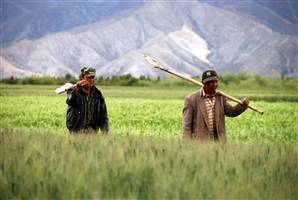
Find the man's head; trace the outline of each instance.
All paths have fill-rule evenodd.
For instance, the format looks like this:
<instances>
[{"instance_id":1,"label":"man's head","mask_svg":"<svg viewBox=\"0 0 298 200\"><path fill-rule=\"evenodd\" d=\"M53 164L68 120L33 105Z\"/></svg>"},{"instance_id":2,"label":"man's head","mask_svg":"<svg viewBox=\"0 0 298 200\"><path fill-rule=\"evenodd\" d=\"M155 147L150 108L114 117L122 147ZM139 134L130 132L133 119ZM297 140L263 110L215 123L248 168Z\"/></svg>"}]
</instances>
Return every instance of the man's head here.
<instances>
[{"instance_id":1,"label":"man's head","mask_svg":"<svg viewBox=\"0 0 298 200\"><path fill-rule=\"evenodd\" d=\"M204 84L210 81L216 80L217 81L219 80L218 77L217 73L213 70L205 70L207 71L203 72L202 77L202 83Z\"/></svg>"},{"instance_id":2,"label":"man's head","mask_svg":"<svg viewBox=\"0 0 298 200\"><path fill-rule=\"evenodd\" d=\"M94 84L94 83L96 72L95 68L89 67L83 67L81 70L81 75L82 79L86 80L89 84L89 86L93 86Z\"/></svg>"},{"instance_id":3,"label":"man's head","mask_svg":"<svg viewBox=\"0 0 298 200\"><path fill-rule=\"evenodd\" d=\"M207 71L203 72L202 77L202 82L204 85L204 89L207 94L211 94L215 93L216 90L218 86L218 83L219 79L217 73L213 70L205 70Z\"/></svg>"}]
</instances>

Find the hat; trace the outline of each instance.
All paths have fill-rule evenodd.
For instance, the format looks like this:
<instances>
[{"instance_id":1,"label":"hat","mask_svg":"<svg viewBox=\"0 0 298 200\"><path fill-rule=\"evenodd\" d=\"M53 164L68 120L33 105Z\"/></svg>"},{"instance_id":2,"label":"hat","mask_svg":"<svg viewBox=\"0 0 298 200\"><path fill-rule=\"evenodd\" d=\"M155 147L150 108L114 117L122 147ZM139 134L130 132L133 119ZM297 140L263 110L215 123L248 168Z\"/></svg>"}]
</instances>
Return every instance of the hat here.
<instances>
[{"instance_id":1,"label":"hat","mask_svg":"<svg viewBox=\"0 0 298 200\"><path fill-rule=\"evenodd\" d=\"M95 68L89 67L83 67L81 70L81 75L84 76L96 76L96 72Z\"/></svg>"},{"instance_id":2,"label":"hat","mask_svg":"<svg viewBox=\"0 0 298 200\"><path fill-rule=\"evenodd\" d=\"M84 73L84 72L87 67L83 67L80 71L81 71L79 76L82 77L83 77Z\"/></svg>"},{"instance_id":3,"label":"hat","mask_svg":"<svg viewBox=\"0 0 298 200\"><path fill-rule=\"evenodd\" d=\"M217 73L213 70L208 70L204 72L203 72L202 76L202 80L203 84L207 83L207 82L215 80L219 80L218 77Z\"/></svg>"}]
</instances>

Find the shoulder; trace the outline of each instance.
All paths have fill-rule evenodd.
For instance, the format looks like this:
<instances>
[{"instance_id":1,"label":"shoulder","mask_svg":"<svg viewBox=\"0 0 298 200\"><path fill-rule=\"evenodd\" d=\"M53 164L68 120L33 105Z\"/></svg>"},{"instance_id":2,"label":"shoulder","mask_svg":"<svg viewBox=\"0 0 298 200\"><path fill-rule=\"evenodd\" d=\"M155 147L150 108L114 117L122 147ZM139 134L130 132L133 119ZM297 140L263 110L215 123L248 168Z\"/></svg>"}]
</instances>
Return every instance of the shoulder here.
<instances>
[{"instance_id":1,"label":"shoulder","mask_svg":"<svg viewBox=\"0 0 298 200\"><path fill-rule=\"evenodd\" d=\"M195 102L196 99L201 98L201 90L194 92L190 94L185 97L185 101Z\"/></svg>"},{"instance_id":2,"label":"shoulder","mask_svg":"<svg viewBox=\"0 0 298 200\"><path fill-rule=\"evenodd\" d=\"M194 92L189 94L189 95L186 96L187 99L192 99L196 98L201 97L201 90Z\"/></svg>"},{"instance_id":3,"label":"shoulder","mask_svg":"<svg viewBox=\"0 0 298 200\"><path fill-rule=\"evenodd\" d=\"M103 99L104 99L104 95L103 94L98 88L94 87L94 89L96 96L98 96Z\"/></svg>"},{"instance_id":4,"label":"shoulder","mask_svg":"<svg viewBox=\"0 0 298 200\"><path fill-rule=\"evenodd\" d=\"M222 101L226 101L226 97L220 94L221 93L216 93L215 97L216 95L216 99L217 98L221 100Z\"/></svg>"}]
</instances>

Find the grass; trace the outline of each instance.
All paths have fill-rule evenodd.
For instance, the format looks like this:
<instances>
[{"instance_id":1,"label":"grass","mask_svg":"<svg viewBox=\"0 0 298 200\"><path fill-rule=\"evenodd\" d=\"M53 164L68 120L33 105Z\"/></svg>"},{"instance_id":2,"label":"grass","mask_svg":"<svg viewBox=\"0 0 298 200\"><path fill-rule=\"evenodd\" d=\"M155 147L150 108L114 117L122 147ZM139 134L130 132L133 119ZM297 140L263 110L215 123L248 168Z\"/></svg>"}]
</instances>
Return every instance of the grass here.
<instances>
[{"instance_id":1,"label":"grass","mask_svg":"<svg viewBox=\"0 0 298 200\"><path fill-rule=\"evenodd\" d=\"M297 199L298 169L298 111L297 94L288 88L282 91L270 90L266 91L256 90L230 90L226 93L242 96L260 96L263 101L253 100L252 104L265 111L264 116L249 110L236 118L226 118L228 141L226 145L215 143L203 143L182 139L181 135L183 98L189 93L196 90L192 87L177 87L173 88L157 87L102 87L107 102L111 125L110 136L92 135L70 136L65 126L65 116L66 110L65 95L56 95L53 91L56 86L29 86L0 84L0 199L150 199Z\"/></svg>"},{"instance_id":2,"label":"grass","mask_svg":"<svg viewBox=\"0 0 298 200\"><path fill-rule=\"evenodd\" d=\"M106 98L109 113L111 130L119 135L134 134L173 136L180 136L182 127L182 115L183 99L169 100L132 99L116 98ZM265 114L261 115L251 110L248 110L237 118L226 118L228 137L230 139L235 139L244 141L251 140L263 140L290 143L298 143L298 123L298 104L294 103L278 102L274 103L266 102L251 102L256 106L264 110ZM57 131L67 133L65 122L66 110L65 95L61 96L0 96L0 127L8 127L21 130L42 130Z\"/></svg>"},{"instance_id":3,"label":"grass","mask_svg":"<svg viewBox=\"0 0 298 200\"><path fill-rule=\"evenodd\" d=\"M118 136L112 135L105 137L98 135L85 135L73 136L57 134L50 134L46 132L18 132L10 130L1 130L0 151L1 155L0 162L0 192L2 199L19 198L29 199L33 198L42 199L91 199L95 198L110 199L199 199L295 199L298 194L296 188L298 177L297 146L268 143L234 142L224 145L209 143L204 144L177 138L172 138L141 136Z\"/></svg>"}]
</instances>

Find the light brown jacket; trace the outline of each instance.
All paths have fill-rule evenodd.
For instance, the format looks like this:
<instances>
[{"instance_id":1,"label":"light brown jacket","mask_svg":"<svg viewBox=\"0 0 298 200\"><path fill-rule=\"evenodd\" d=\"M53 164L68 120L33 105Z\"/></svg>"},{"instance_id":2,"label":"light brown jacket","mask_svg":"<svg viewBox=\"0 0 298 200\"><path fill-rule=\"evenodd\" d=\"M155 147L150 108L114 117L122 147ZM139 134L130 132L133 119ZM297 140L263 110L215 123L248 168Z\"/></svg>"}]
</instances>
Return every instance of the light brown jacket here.
<instances>
[{"instance_id":1,"label":"light brown jacket","mask_svg":"<svg viewBox=\"0 0 298 200\"><path fill-rule=\"evenodd\" d=\"M210 132L207 125L208 121L205 103L202 90L191 94L186 97L184 102L183 115L183 136L192 138L196 138L202 141L214 138L213 133ZM246 108L240 104L233 107L229 104L227 102L226 98L217 93L216 92L215 99L215 117L216 129L218 136L219 140L226 142L225 116L225 115L229 117L233 117L237 116L243 112Z\"/></svg>"}]
</instances>

